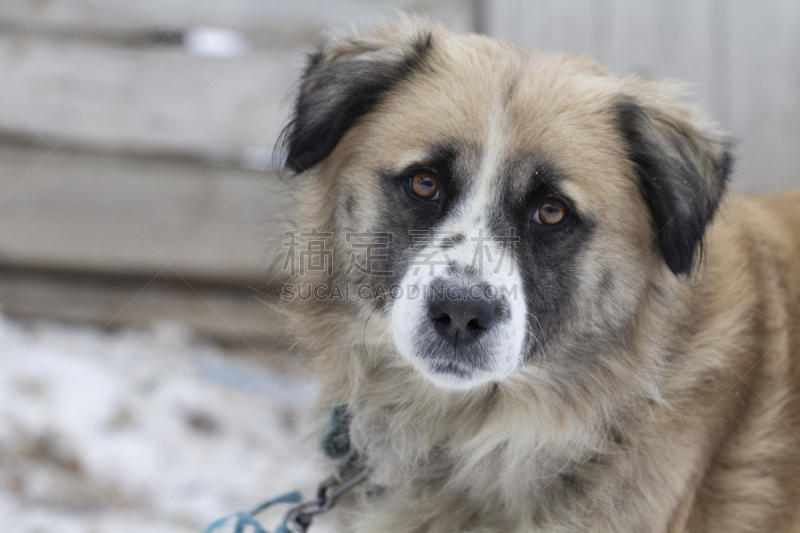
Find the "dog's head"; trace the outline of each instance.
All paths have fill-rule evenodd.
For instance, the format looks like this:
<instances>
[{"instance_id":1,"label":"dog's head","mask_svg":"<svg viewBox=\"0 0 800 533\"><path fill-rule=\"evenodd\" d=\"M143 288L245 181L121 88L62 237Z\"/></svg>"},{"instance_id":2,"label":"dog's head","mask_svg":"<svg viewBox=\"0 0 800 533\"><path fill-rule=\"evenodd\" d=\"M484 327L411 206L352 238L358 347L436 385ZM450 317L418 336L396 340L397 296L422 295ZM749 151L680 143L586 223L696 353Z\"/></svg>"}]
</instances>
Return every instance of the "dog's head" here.
<instances>
[{"instance_id":1,"label":"dog's head","mask_svg":"<svg viewBox=\"0 0 800 533\"><path fill-rule=\"evenodd\" d=\"M283 134L287 168L310 177L322 194L318 195L322 230L333 233L335 271L330 282L370 287L345 304L377 312L388 325L396 350L439 386L462 388L505 378L538 357L547 357L549 371L568 372L576 351L591 355L604 344L622 342L655 279L677 284L689 278L696 265L704 232L724 191L729 165L725 138L691 108L677 101L683 94L673 86L634 78L618 79L588 58L536 52L476 35L458 36L441 27L403 22L369 33L329 39L311 58L301 82L294 117Z\"/></svg>"}]
</instances>

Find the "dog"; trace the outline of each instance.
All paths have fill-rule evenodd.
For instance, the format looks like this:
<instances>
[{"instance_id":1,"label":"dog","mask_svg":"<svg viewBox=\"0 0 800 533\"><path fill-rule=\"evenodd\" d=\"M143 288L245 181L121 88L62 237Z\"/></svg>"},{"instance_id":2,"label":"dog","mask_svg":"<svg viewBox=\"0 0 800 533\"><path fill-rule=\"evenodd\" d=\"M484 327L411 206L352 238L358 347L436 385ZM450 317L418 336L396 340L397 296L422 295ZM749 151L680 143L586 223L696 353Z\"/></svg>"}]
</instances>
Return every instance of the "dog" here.
<instances>
[{"instance_id":1,"label":"dog","mask_svg":"<svg viewBox=\"0 0 800 533\"><path fill-rule=\"evenodd\" d=\"M309 369L321 380L320 406L347 405L351 443L371 471L369 479L338 503L341 530L360 533L541 532L800 532L800 192L750 198L726 192L734 148L728 136L685 99L685 89L676 83L615 76L588 57L539 52L480 35L459 35L438 24L400 19L368 31L329 35L310 57L300 80L293 114L280 139L285 169L298 193L297 270L281 297Z\"/></svg>"}]
</instances>

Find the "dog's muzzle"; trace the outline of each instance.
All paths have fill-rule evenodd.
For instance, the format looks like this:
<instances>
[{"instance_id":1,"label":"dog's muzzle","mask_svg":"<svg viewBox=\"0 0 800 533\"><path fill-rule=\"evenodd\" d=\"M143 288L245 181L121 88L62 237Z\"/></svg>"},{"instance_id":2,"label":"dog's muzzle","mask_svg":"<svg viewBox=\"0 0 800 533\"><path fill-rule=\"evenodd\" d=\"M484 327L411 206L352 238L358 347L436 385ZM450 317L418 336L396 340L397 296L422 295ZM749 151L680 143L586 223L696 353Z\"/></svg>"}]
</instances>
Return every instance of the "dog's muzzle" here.
<instances>
[{"instance_id":1,"label":"dog's muzzle","mask_svg":"<svg viewBox=\"0 0 800 533\"><path fill-rule=\"evenodd\" d=\"M473 234L467 234L459 243L443 251L431 246L419 252L418 257L427 257L438 251L444 253L448 262L438 270L410 266L401 282L402 293L391 305L391 327L394 344L398 352L432 382L445 388L466 389L480 384L505 378L517 370L524 362L527 312L522 282L512 256L504 257L502 246L485 235L480 242Z\"/></svg>"}]
</instances>

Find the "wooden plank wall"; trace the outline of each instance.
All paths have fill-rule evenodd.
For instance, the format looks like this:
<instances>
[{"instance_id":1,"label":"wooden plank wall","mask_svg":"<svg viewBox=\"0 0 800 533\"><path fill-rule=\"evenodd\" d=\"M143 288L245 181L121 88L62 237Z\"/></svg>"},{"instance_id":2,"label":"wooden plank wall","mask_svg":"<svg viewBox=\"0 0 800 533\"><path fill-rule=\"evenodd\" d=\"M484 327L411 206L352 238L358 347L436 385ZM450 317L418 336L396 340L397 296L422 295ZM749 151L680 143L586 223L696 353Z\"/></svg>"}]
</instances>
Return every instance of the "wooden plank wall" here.
<instances>
[{"instance_id":1,"label":"wooden plank wall","mask_svg":"<svg viewBox=\"0 0 800 533\"><path fill-rule=\"evenodd\" d=\"M289 111L287 96L302 68L303 58L322 26L367 25L391 16L394 7L444 21L459 31L477 30L536 48L591 54L617 73L679 78L694 83L698 100L739 139L737 188L752 191L773 191L800 184L800 1L780 0L401 0L388 3L372 0L5 0L0 5L0 302L6 313L87 321L143 324L154 318L178 318L231 343L238 338L269 339L277 332L258 328L258 323L281 329L268 308L258 303L260 287L269 264L284 253L281 236L292 213L288 190L271 169L273 144ZM207 29L232 31L240 47L219 56L191 46L192 37Z\"/></svg>"},{"instance_id":2,"label":"wooden plank wall","mask_svg":"<svg viewBox=\"0 0 800 533\"><path fill-rule=\"evenodd\" d=\"M303 57L324 25L371 24L392 14L392 9L370 0L305 0L286 2L255 0L4 0L0 5L0 305L5 313L18 316L42 316L114 326L168 319L179 320L227 344L274 343L281 335L281 322L263 301L262 287L270 265L284 254L282 232L289 227L292 210L288 188L271 169L273 144L289 111L286 97L303 68ZM464 32L471 27L471 4L463 0L435 0L428 5L408 0L397 6L412 11L418 3L431 17L444 19ZM227 30L239 46L220 55L191 45L192 39L209 30Z\"/></svg>"},{"instance_id":3,"label":"wooden plank wall","mask_svg":"<svg viewBox=\"0 0 800 533\"><path fill-rule=\"evenodd\" d=\"M0 130L43 135L59 143L65 136L71 144L144 153L186 153L221 163L261 168L270 161L269 154L289 110L284 99L303 68L303 53L310 49L323 26L369 25L394 13L381 3L370 0L305 0L281 2L258 0L65 0L4 0L0 8L0 69ZM209 27L234 29L246 44L245 51L226 57L210 57L193 53L185 38L195 29ZM434 0L424 11L432 17L443 18L463 30L469 29L468 1L462 0ZM409 0L394 3L400 8L411 9L420 2Z\"/></svg>"}]
</instances>

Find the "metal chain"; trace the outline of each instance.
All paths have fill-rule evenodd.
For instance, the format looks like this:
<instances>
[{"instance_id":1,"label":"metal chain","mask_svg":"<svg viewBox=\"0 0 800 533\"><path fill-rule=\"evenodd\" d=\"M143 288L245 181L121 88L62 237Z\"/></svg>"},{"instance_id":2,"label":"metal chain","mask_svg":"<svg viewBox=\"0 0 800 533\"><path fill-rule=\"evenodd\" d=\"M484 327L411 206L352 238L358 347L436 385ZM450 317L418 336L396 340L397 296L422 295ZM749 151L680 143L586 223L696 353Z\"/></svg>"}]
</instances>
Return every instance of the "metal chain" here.
<instances>
[{"instance_id":1,"label":"metal chain","mask_svg":"<svg viewBox=\"0 0 800 533\"><path fill-rule=\"evenodd\" d=\"M327 512L335 505L339 497L366 479L371 471L370 467L362 465L360 469L354 468L359 461L356 450L351 450L342 460L333 475L326 479L319 485L316 498L299 504L293 507L287 514L282 525L289 533L306 533L312 521L314 516Z\"/></svg>"}]
</instances>

